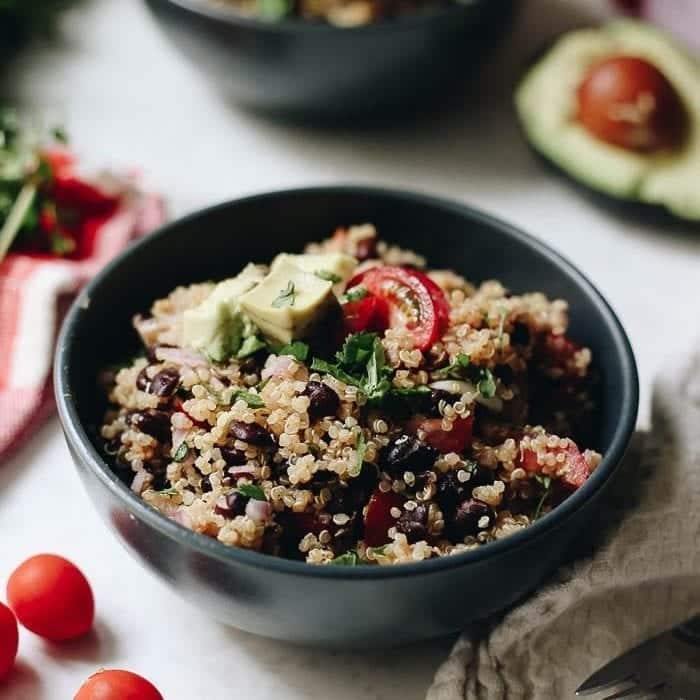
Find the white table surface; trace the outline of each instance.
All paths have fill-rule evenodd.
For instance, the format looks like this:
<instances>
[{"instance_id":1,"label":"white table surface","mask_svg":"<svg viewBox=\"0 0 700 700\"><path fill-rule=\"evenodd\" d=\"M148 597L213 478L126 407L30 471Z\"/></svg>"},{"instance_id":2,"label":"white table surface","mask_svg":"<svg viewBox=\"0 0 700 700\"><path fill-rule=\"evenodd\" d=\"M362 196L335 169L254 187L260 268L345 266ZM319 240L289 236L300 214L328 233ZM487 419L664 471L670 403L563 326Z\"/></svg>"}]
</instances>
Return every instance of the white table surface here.
<instances>
[{"instance_id":1,"label":"white table surface","mask_svg":"<svg viewBox=\"0 0 700 700\"><path fill-rule=\"evenodd\" d=\"M479 86L445 112L415 124L363 131L314 131L261 120L227 105L165 40L141 3L134 0L93 0L67 14L60 44L38 47L19 62L4 95L17 104L61 120L67 126L76 147L96 164L139 165L169 198L172 215L244 193L303 184L355 181L415 188L476 204L516 223L548 241L578 264L609 298L630 334L638 358L642 384L641 424L647 424L650 383L655 370L698 337L700 238L679 227L674 231L627 220L598 208L536 163L519 136L510 107L511 88L527 57L549 36L571 24L601 13L604 1L532 0L512 39L494 55ZM95 635L75 643L53 648L22 630L19 669L0 693L0 698L35 700L71 698L83 679L99 667L121 667L143 673L157 684L168 700L250 698L415 700L423 697L438 663L447 653L451 639L383 653L349 654L307 650L251 636L209 621L134 562L105 527L82 491L55 419L34 435L30 445L0 470L0 584L20 560L40 551L56 551L76 561L90 578L97 598L98 618Z\"/></svg>"}]
</instances>

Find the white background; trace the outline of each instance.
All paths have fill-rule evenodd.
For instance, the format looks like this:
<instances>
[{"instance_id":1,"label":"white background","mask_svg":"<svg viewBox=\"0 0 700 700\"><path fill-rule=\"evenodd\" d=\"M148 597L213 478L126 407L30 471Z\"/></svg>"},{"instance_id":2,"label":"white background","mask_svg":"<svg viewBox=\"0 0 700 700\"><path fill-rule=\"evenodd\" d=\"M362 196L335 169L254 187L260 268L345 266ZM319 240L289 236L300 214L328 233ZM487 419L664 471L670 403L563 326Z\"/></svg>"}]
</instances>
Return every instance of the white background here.
<instances>
[{"instance_id":1,"label":"white background","mask_svg":"<svg viewBox=\"0 0 700 700\"><path fill-rule=\"evenodd\" d=\"M96 164L140 165L169 200L172 215L245 193L304 184L354 181L415 188L478 205L549 241L584 270L609 298L632 338L642 378L642 424L648 421L649 388L655 369L689 347L698 334L700 237L681 227L662 229L604 211L538 165L520 138L510 105L512 86L527 60L545 39L565 27L599 16L604 1L531 0L512 37L496 51L479 84L438 115L409 124L364 131L313 130L264 121L227 104L164 39L143 5L135 0L93 0L66 15L62 42L27 54L14 69L5 95L17 104L64 122L78 150ZM39 551L56 551L78 562L93 583L98 609L96 633L70 645L48 646L23 630L18 671L0 691L0 697L22 700L71 699L82 680L99 667L124 667L151 677L168 700L249 698L414 700L423 697L438 663L447 653L451 639L383 653L345 654L306 650L254 637L210 622L134 562L100 521L80 486L55 419L31 438L31 444L0 470L0 585L18 562Z\"/></svg>"}]
</instances>

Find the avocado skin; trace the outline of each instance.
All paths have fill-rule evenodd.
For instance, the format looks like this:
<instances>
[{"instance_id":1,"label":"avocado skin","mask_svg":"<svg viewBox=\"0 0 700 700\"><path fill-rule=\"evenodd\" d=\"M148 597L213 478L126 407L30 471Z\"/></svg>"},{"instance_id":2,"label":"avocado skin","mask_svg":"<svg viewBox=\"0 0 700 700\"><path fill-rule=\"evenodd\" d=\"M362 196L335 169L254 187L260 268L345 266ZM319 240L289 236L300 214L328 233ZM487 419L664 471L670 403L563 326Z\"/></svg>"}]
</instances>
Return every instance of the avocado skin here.
<instances>
[{"instance_id":1,"label":"avocado skin","mask_svg":"<svg viewBox=\"0 0 700 700\"><path fill-rule=\"evenodd\" d=\"M683 218L675 215L663 205L647 203L637 199L617 197L591 187L577 179L534 147L531 143L527 141L528 149L545 169L566 181L567 185L588 200L613 215L628 220L632 220L641 224L654 225L700 234L700 221Z\"/></svg>"}]
</instances>

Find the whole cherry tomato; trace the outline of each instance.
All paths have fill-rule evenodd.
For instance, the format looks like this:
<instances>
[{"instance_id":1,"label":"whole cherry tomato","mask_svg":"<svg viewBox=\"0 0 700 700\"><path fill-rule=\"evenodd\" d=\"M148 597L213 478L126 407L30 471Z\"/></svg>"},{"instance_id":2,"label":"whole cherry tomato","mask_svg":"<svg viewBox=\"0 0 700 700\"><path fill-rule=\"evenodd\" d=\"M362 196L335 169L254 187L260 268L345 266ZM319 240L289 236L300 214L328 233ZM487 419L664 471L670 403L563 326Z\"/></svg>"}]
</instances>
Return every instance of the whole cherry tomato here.
<instances>
[{"instance_id":1,"label":"whole cherry tomato","mask_svg":"<svg viewBox=\"0 0 700 700\"><path fill-rule=\"evenodd\" d=\"M123 670L103 670L91 676L81 687L73 700L163 700L161 693L146 679L134 673Z\"/></svg>"},{"instance_id":2,"label":"whole cherry tomato","mask_svg":"<svg viewBox=\"0 0 700 700\"><path fill-rule=\"evenodd\" d=\"M11 575L7 585L7 595L8 603L22 625L40 636L53 641L67 640L83 635L92 628L94 617L94 600L90 585L80 570L68 560L54 554L39 554L25 561Z\"/></svg>"},{"instance_id":3,"label":"whole cherry tomato","mask_svg":"<svg viewBox=\"0 0 700 700\"><path fill-rule=\"evenodd\" d=\"M608 143L633 151L646 152L679 146L686 134L687 112L676 89L662 72L647 60L635 56L617 55L592 65L578 89L578 120L591 134Z\"/></svg>"},{"instance_id":4,"label":"whole cherry tomato","mask_svg":"<svg viewBox=\"0 0 700 700\"><path fill-rule=\"evenodd\" d=\"M17 652L18 646L18 627L16 619L11 610L0 602L0 681L10 672L13 667Z\"/></svg>"}]
</instances>

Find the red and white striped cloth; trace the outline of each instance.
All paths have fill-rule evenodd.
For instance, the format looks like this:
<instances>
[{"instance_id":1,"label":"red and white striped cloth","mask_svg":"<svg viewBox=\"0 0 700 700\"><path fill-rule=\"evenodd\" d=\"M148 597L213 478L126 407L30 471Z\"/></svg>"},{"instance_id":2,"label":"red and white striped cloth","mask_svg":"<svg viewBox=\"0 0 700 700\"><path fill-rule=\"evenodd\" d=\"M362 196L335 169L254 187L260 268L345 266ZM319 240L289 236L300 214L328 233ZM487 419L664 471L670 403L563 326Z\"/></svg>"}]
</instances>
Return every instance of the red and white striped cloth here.
<instances>
[{"instance_id":1,"label":"red and white striped cloth","mask_svg":"<svg viewBox=\"0 0 700 700\"><path fill-rule=\"evenodd\" d=\"M95 180L96 185L118 197L119 203L115 213L100 225L96 231L91 253L88 257L78 260L34 256L21 253L10 253L0 264L0 463L31 436L32 432L52 414L55 405L52 386L52 371L53 351L58 328L67 304L85 282L132 240L152 230L164 221L163 200L155 194L143 192L134 177L119 177L109 174Z\"/></svg>"}]
</instances>

